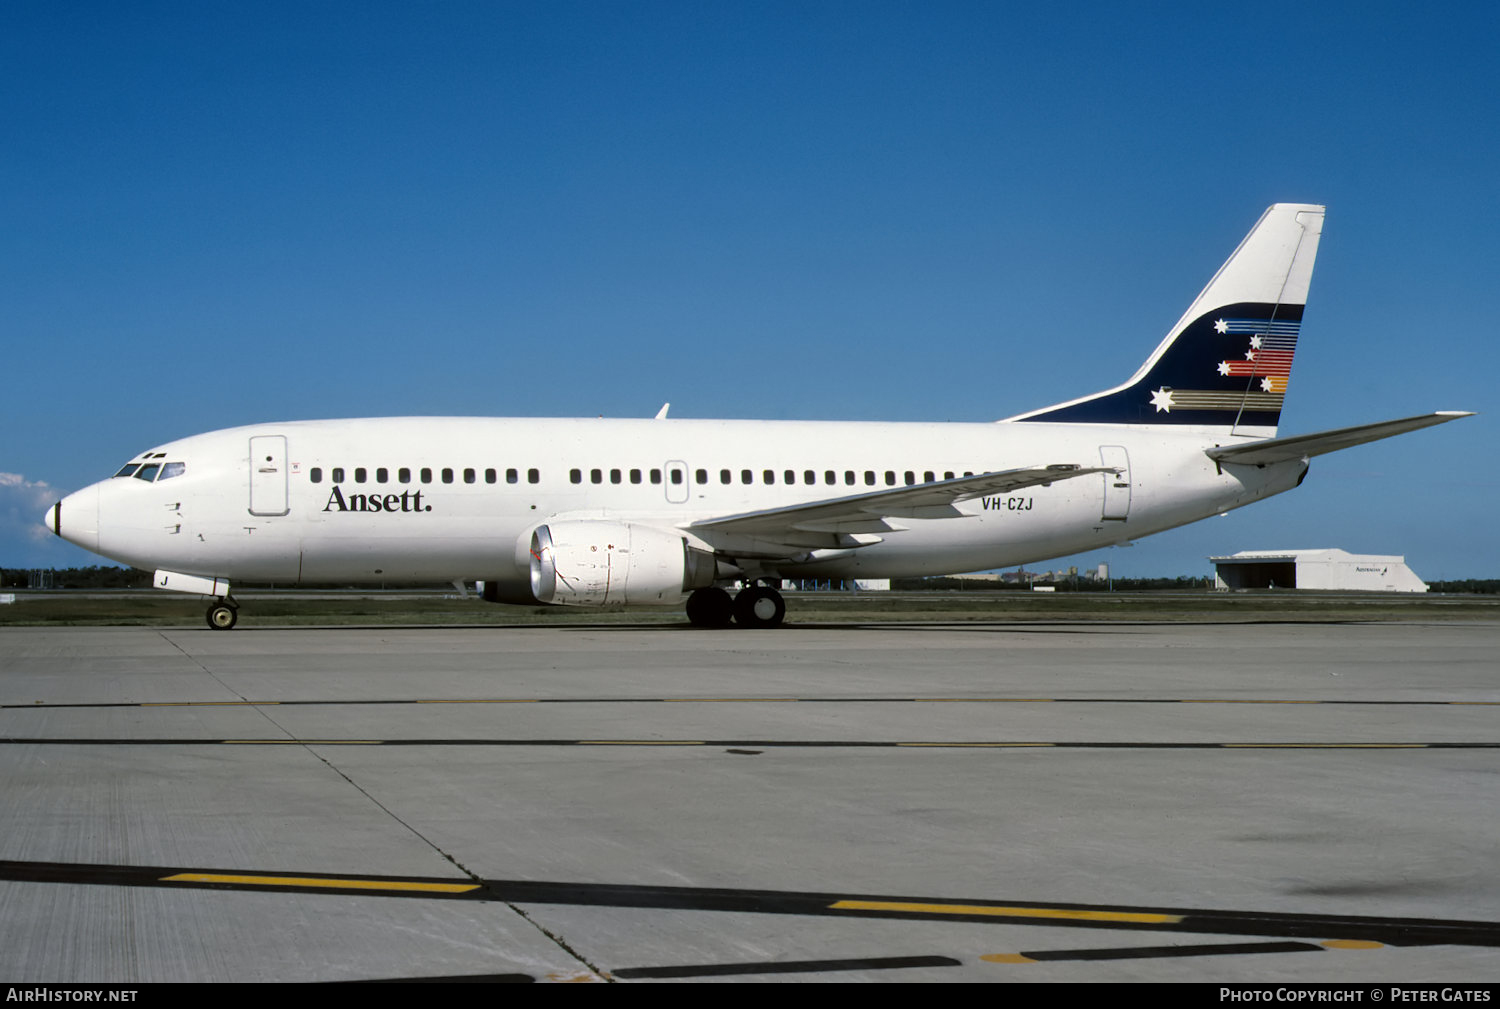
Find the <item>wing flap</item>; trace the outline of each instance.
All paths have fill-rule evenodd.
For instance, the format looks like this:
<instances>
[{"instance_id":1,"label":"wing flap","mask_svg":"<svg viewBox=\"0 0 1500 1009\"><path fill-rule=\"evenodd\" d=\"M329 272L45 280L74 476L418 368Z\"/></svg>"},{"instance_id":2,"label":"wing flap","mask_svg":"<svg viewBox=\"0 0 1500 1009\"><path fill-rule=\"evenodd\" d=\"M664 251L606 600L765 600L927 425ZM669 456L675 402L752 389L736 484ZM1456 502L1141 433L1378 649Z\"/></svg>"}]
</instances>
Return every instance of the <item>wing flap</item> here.
<instances>
[{"instance_id":1,"label":"wing flap","mask_svg":"<svg viewBox=\"0 0 1500 1009\"><path fill-rule=\"evenodd\" d=\"M1259 465L1309 458L1473 415L1464 411L1439 411L1430 414L1324 431L1311 434L1265 440L1242 445L1214 447L1204 450L1209 457L1220 463Z\"/></svg>"}]
</instances>

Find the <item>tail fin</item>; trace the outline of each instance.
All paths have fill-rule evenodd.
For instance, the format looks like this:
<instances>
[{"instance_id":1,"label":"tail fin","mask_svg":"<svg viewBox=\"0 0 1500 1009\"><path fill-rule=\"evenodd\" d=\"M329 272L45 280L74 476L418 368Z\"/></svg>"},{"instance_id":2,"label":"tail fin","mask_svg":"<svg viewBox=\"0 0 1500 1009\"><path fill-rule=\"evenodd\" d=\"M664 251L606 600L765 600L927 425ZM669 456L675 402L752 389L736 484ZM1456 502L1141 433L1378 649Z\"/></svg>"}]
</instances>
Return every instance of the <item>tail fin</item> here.
<instances>
[{"instance_id":1,"label":"tail fin","mask_svg":"<svg viewBox=\"0 0 1500 1009\"><path fill-rule=\"evenodd\" d=\"M1137 373L1126 384L1089 396L1007 419L1013 421L1126 424L1187 424L1276 431L1285 394L1324 217L1322 205L1278 204L1269 208Z\"/></svg>"}]
</instances>

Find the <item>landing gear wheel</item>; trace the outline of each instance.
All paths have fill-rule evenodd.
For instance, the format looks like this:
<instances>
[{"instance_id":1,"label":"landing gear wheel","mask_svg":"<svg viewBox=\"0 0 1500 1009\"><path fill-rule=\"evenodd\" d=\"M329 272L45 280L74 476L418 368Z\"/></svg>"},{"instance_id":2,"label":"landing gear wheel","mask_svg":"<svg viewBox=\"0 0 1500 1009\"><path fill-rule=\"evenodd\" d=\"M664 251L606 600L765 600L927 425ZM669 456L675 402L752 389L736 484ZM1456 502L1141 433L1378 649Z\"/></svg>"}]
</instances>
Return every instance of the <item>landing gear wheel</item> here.
<instances>
[{"instance_id":1,"label":"landing gear wheel","mask_svg":"<svg viewBox=\"0 0 1500 1009\"><path fill-rule=\"evenodd\" d=\"M766 628L780 626L785 616L785 603L780 593L772 588L760 586L749 586L738 593L733 602L734 620L738 625L748 628Z\"/></svg>"},{"instance_id":2,"label":"landing gear wheel","mask_svg":"<svg viewBox=\"0 0 1500 1009\"><path fill-rule=\"evenodd\" d=\"M208 626L215 630L230 630L237 624L237 607L224 601L218 601L211 605L207 611L206 618Z\"/></svg>"},{"instance_id":3,"label":"landing gear wheel","mask_svg":"<svg viewBox=\"0 0 1500 1009\"><path fill-rule=\"evenodd\" d=\"M734 614L734 602L730 594L721 588L711 587L694 591L687 600L686 611L689 620L695 627L714 628L722 628L730 624Z\"/></svg>"}]
</instances>

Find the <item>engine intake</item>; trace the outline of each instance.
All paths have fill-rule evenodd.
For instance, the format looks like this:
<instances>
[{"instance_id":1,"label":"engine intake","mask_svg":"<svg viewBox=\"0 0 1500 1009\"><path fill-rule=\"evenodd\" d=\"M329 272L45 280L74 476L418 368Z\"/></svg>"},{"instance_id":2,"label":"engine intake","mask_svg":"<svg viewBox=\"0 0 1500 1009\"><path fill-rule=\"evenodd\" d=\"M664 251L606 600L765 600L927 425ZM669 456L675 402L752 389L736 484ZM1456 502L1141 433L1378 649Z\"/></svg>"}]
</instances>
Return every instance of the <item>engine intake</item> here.
<instances>
[{"instance_id":1,"label":"engine intake","mask_svg":"<svg viewBox=\"0 0 1500 1009\"><path fill-rule=\"evenodd\" d=\"M682 534L645 526L607 521L580 520L549 523L539 527L532 533L530 551L530 589L536 601L564 605L676 605L693 590L713 585L716 569L713 553L692 546Z\"/></svg>"}]
</instances>

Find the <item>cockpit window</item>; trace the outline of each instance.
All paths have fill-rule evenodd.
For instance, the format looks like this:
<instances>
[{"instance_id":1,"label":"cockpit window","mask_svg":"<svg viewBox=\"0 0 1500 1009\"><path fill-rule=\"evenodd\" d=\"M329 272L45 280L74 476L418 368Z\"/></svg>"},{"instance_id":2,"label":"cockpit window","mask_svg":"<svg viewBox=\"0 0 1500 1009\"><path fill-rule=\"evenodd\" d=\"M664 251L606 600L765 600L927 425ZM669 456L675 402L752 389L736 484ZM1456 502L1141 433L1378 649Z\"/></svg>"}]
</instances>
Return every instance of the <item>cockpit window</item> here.
<instances>
[{"instance_id":1,"label":"cockpit window","mask_svg":"<svg viewBox=\"0 0 1500 1009\"><path fill-rule=\"evenodd\" d=\"M134 474L135 478L144 480L148 482L153 481L157 473L160 468L160 464L152 463L143 466Z\"/></svg>"},{"instance_id":2,"label":"cockpit window","mask_svg":"<svg viewBox=\"0 0 1500 1009\"><path fill-rule=\"evenodd\" d=\"M117 477L128 477L132 475L140 464L132 462L121 468L114 476Z\"/></svg>"},{"instance_id":3,"label":"cockpit window","mask_svg":"<svg viewBox=\"0 0 1500 1009\"><path fill-rule=\"evenodd\" d=\"M158 481L164 481L183 474L185 471L185 464L181 462L168 462L163 465L161 472L158 477Z\"/></svg>"}]
</instances>

